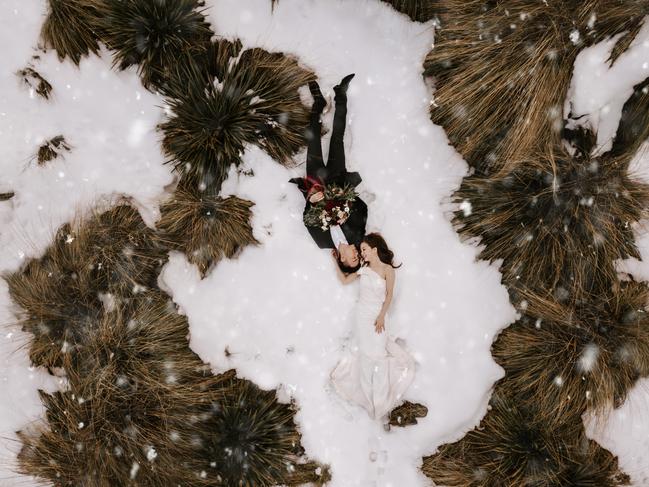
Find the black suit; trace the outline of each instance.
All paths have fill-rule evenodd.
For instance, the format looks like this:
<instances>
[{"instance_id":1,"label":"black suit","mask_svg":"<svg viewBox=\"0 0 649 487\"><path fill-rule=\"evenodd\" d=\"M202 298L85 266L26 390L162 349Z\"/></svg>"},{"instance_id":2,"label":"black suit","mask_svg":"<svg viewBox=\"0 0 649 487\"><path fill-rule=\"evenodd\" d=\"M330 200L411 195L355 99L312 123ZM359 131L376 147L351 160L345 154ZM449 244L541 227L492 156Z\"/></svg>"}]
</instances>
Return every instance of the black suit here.
<instances>
[{"instance_id":1,"label":"black suit","mask_svg":"<svg viewBox=\"0 0 649 487\"><path fill-rule=\"evenodd\" d=\"M307 135L308 140L307 163L307 176L323 185L332 184L343 186L347 184L356 187L362 180L358 172L347 172L345 165L345 158L343 142L347 110L346 105L347 99L345 94L337 94L335 100L335 112L328 159L326 167L323 161L321 145L321 128L320 115L324 106L315 103L312 107L309 129ZM350 208L349 218L340 226L349 244L360 245L361 241L365 234L367 215L367 206L358 196ZM329 230L323 230L318 227L306 226L318 247L334 249L334 244ZM309 185L305 178L294 178L289 181L296 184L306 198ZM304 212L306 213L312 204L307 199Z\"/></svg>"}]
</instances>

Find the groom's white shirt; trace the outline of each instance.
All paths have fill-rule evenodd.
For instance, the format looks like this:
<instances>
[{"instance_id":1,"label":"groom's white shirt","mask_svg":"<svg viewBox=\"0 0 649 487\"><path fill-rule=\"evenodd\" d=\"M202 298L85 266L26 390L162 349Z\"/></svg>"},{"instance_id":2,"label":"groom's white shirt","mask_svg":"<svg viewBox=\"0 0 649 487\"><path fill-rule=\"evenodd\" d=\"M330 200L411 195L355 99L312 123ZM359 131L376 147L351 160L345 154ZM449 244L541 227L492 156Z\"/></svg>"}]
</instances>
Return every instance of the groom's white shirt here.
<instances>
[{"instance_id":1,"label":"groom's white shirt","mask_svg":"<svg viewBox=\"0 0 649 487\"><path fill-rule=\"evenodd\" d=\"M338 225L333 225L329 227L332 240L336 249L337 249L341 243L348 244L345 236L340 226Z\"/></svg>"}]
</instances>

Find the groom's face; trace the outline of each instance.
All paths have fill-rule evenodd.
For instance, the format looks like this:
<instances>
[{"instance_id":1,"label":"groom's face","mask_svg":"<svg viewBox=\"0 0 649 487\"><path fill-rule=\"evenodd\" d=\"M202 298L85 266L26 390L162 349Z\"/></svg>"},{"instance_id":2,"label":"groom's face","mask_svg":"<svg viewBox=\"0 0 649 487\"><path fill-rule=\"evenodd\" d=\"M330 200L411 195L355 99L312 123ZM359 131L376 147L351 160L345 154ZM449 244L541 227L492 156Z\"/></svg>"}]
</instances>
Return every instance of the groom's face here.
<instances>
[{"instance_id":1,"label":"groom's face","mask_svg":"<svg viewBox=\"0 0 649 487\"><path fill-rule=\"evenodd\" d=\"M356 267L359 263L359 255L355 245L341 244L338 249L340 254L340 260L345 266L350 267Z\"/></svg>"}]
</instances>

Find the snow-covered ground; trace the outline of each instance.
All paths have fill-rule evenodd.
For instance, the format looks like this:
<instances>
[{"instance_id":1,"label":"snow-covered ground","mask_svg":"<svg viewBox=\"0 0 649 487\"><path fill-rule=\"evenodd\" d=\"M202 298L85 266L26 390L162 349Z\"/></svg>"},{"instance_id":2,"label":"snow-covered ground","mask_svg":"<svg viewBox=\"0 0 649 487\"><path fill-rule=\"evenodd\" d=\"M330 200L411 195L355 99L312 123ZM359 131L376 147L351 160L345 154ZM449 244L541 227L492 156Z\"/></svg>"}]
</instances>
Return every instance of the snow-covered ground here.
<instances>
[{"instance_id":1,"label":"snow-covered ground","mask_svg":"<svg viewBox=\"0 0 649 487\"><path fill-rule=\"evenodd\" d=\"M159 280L190 318L190 346L218 372L233 367L263 388L279 388L283 401L294 397L300 408L297 418L308 457L331 465L334 486L400 485L423 486L431 483L417 471L422 458L442 443L458 439L477 424L485 412L491 386L503 373L490 357L489 348L498 331L516 319L495 265L474 261L479 249L460 242L450 225L448 199L469 168L448 144L443 130L428 120L430 93L421 76L423 58L433 42L432 25L414 23L377 0L279 0L272 14L270 0L209 0L207 14L217 35L240 38L244 45L295 54L304 65L314 70L326 95L345 74L356 73L349 90L346 150L349 170L359 171L364 180L360 188L369 208L368 231L381 231L403 265L397 272L397 285L388 331L403 338L418 362L415 379L404 399L426 404L430 413L416 425L385 431L359 408L341 402L327 386L328 373L340 359L348 337L357 287L338 284L329 252L318 249L302 225L303 197L287 179L304 173L304 165L287 170L254 146L248 147L243 161L255 176L231 174L223 191L255 201L253 227L261 246L246 248L237 259L220 262L204 280L182 254L174 253ZM112 195L131 196L151 225L157 216L157 206L173 176L162 160L155 125L165 117L161 99L143 89L134 71L111 72L109 52L83 59L79 70L68 61L60 64L53 52L43 55L34 65L54 87L54 99L47 103L20 86L15 71L26 66L34 52L45 6L44 0L4 0L0 5L1 70L0 75L0 192L14 190L16 197L0 204L0 271L16 270L24 259L41 254L60 223ZM33 485L30 480L10 472L17 445L14 432L43 414L36 389L58 387L44 372L30 369L20 330L4 327L0 343L0 437L4 439L0 459L0 486ZM649 467L638 451L645 450L649 425L647 386L640 385L606 427L604 445L621 455L621 464L641 486ZM43 167L29 161L43 141L62 133L73 147L73 151ZM5 283L0 283L0 321L10 323L12 314ZM369 453L376 445L383 453L371 463ZM323 119L330 129L333 109ZM627 89L638 80L628 75ZM649 257L649 241L642 241Z\"/></svg>"}]
</instances>

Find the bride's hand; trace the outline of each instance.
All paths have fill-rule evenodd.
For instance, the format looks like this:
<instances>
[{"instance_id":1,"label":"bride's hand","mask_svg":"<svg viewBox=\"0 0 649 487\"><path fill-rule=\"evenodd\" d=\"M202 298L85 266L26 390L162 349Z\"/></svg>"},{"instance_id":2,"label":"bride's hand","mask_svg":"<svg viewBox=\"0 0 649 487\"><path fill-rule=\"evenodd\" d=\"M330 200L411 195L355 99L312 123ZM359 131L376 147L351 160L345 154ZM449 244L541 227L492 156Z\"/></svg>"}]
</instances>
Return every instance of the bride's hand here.
<instances>
[{"instance_id":1,"label":"bride's hand","mask_svg":"<svg viewBox=\"0 0 649 487\"><path fill-rule=\"evenodd\" d=\"M377 333L380 333L385 330L385 320L383 316L379 316L376 321L375 325L375 329Z\"/></svg>"}]
</instances>

